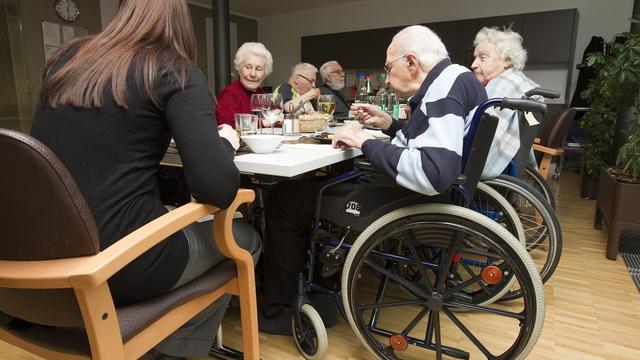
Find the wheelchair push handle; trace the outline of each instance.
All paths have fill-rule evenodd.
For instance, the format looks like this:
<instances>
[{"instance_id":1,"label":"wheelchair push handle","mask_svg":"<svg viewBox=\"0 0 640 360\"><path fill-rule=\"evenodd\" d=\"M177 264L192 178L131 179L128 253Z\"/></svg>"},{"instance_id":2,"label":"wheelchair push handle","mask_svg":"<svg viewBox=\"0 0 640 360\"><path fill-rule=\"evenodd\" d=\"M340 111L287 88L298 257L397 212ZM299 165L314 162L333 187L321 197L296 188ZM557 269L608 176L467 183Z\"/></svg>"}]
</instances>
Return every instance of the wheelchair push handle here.
<instances>
[{"instance_id":1,"label":"wheelchair push handle","mask_svg":"<svg viewBox=\"0 0 640 360\"><path fill-rule=\"evenodd\" d=\"M537 101L525 99L503 98L500 107L503 108L509 108L509 109L546 114L547 110L546 104Z\"/></svg>"},{"instance_id":2,"label":"wheelchair push handle","mask_svg":"<svg viewBox=\"0 0 640 360\"><path fill-rule=\"evenodd\" d=\"M548 99L555 99L559 98L561 94L559 92L547 89L541 88L535 88L528 91L524 94L524 98L529 98L532 96L537 96L535 95L541 96Z\"/></svg>"}]
</instances>

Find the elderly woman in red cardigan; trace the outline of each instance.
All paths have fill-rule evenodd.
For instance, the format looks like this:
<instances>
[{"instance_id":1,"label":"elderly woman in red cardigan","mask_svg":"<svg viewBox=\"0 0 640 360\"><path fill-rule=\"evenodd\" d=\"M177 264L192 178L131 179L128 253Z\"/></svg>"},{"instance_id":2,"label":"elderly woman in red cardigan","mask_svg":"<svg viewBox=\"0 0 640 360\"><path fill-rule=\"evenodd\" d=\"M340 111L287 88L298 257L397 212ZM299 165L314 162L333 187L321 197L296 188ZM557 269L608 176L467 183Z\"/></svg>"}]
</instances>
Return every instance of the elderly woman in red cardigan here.
<instances>
[{"instance_id":1,"label":"elderly woman in red cardigan","mask_svg":"<svg viewBox=\"0 0 640 360\"><path fill-rule=\"evenodd\" d=\"M251 113L250 104L251 95L255 93L264 93L260 86L265 78L272 73L273 65L273 60L271 54L262 43L256 42L247 42L240 47L235 55L234 64L238 74L238 80L236 80L222 90L217 99L216 117L218 125L227 124L235 128L234 114L239 113Z\"/></svg>"}]
</instances>

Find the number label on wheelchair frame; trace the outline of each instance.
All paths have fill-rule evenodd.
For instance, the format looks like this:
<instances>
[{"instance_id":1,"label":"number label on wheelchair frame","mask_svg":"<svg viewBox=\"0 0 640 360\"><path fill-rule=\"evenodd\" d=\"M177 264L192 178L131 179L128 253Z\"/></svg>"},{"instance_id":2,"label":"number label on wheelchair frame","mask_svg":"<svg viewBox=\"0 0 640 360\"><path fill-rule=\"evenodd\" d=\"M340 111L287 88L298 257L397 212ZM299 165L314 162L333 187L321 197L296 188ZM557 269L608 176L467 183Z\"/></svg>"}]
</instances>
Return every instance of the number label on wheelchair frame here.
<instances>
[{"instance_id":1,"label":"number label on wheelchair frame","mask_svg":"<svg viewBox=\"0 0 640 360\"><path fill-rule=\"evenodd\" d=\"M348 213L352 214L355 216L360 216L360 204L357 202L353 201L349 201L346 205L346 207L345 212Z\"/></svg>"}]
</instances>

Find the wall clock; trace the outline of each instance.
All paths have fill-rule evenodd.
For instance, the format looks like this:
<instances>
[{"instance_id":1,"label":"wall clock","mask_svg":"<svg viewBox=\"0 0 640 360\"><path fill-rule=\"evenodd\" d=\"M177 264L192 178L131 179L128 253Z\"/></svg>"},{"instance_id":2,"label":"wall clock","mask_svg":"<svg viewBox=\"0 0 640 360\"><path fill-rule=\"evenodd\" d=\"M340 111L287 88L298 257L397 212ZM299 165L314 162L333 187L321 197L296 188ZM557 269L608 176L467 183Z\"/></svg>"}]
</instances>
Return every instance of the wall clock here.
<instances>
[{"instance_id":1,"label":"wall clock","mask_svg":"<svg viewBox=\"0 0 640 360\"><path fill-rule=\"evenodd\" d=\"M54 4L54 9L57 16L63 20L68 22L72 22L76 20L79 16L80 12L79 8L77 4L74 0L56 0Z\"/></svg>"}]
</instances>

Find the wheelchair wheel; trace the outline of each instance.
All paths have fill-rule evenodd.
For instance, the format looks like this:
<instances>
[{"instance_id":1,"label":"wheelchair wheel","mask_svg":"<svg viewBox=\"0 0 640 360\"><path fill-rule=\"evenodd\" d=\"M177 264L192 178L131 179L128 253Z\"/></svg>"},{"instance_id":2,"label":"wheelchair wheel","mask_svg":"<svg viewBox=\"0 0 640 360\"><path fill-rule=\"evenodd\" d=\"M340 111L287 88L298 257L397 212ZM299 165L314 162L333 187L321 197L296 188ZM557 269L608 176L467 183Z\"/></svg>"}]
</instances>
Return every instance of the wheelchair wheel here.
<instances>
[{"instance_id":1,"label":"wheelchair wheel","mask_svg":"<svg viewBox=\"0 0 640 360\"><path fill-rule=\"evenodd\" d=\"M531 350L539 337L544 320L544 304L542 283L533 262L523 246L502 226L475 211L457 206L438 204L423 204L410 206L393 211L378 219L361 233L347 256L342 275L342 295L349 323L363 344L378 357L384 359L423 359L426 351L435 351L437 359L442 359L442 355L459 359L480 358L524 359ZM506 285L513 279L523 295L521 299L512 302L481 305L480 298L495 295L490 287ZM398 271L402 264L410 264L422 274L417 281ZM391 243L403 241L409 255L386 252ZM473 320L482 318L482 323Z\"/></svg>"},{"instance_id":2,"label":"wheelchair wheel","mask_svg":"<svg viewBox=\"0 0 640 360\"><path fill-rule=\"evenodd\" d=\"M529 184L541 194L548 202L551 206L552 209L556 210L556 202L555 195L553 191L548 183L536 169L530 166L527 166L524 171L522 179L521 179ZM556 180L554 173L554 180Z\"/></svg>"},{"instance_id":3,"label":"wheelchair wheel","mask_svg":"<svg viewBox=\"0 0 640 360\"><path fill-rule=\"evenodd\" d=\"M527 249L535 263L543 282L548 281L557 267L561 257L562 249L562 231L556 213L542 195L525 182L514 177L501 175L500 177L483 182L498 191L512 204L519 216L525 231ZM509 300L519 297L520 289L513 289L501 299Z\"/></svg>"},{"instance_id":4,"label":"wheelchair wheel","mask_svg":"<svg viewBox=\"0 0 640 360\"><path fill-rule=\"evenodd\" d=\"M325 326L318 312L310 304L303 304L300 310L300 318L301 328L296 323L295 315L292 319L292 327L294 340L298 349L305 359L322 359L325 355L328 348L328 338Z\"/></svg>"}]
</instances>

